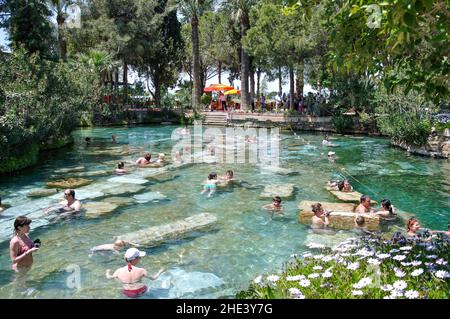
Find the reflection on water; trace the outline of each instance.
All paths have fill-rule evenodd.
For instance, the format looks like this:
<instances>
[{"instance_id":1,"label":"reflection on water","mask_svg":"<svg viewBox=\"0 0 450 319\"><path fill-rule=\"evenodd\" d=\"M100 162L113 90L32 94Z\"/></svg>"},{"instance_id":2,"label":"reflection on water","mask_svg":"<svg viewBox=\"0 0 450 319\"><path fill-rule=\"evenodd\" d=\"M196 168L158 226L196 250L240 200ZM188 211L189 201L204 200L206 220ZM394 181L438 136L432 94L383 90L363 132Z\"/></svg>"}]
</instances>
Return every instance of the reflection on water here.
<instances>
[{"instance_id":1,"label":"reflection on water","mask_svg":"<svg viewBox=\"0 0 450 319\"><path fill-rule=\"evenodd\" d=\"M208 212L217 215L219 225L212 231L191 233L187 238L169 241L158 247L144 248L147 254L140 264L153 274L162 266L168 270L156 281L143 281L151 288L143 298L206 298L231 297L259 274L275 271L293 254L307 250L306 242L318 242L333 245L354 234L342 231L325 234L312 234L305 225L297 224L299 200L336 201L323 187L328 179L346 176L357 191L369 194L379 201L386 196L399 209L417 216L425 227L442 230L449 220L450 168L448 161L409 156L402 150L390 147L387 139L334 136L332 149L338 157L334 163L329 162L326 155L330 149L321 145L323 136L310 134L281 134L280 157L281 171L270 166L247 164L197 164L166 171L155 168L135 168L131 163L145 152L164 153L169 157L174 144L169 137L175 127L153 126L155 127L82 129L73 133L77 142L74 146L47 154L36 167L27 169L11 177L1 176L0 187L3 201L14 206L0 215L0 298L123 298L120 285L114 281L105 279L105 270L125 266L121 255L105 253L90 255L90 247L113 242L115 236L141 229L168 223L199 213ZM42 208L62 198L62 193L41 198L27 198L26 194L32 189L44 188L47 181L70 177L81 177L93 181L90 185L80 187L77 193L84 203L109 202L119 207L109 213L102 213L91 218L82 217L51 224L42 217ZM8 245L14 218L22 213L33 218L31 238L41 238L42 248L34 255L35 261L24 282L18 282L10 269ZM297 187L293 199L283 201L285 216L273 216L260 207L268 202L259 199L263 184L292 183ZM242 186L229 187L209 198L201 195L202 183L212 170L222 174L229 169L234 170L235 178ZM119 177L112 174L118 161L123 161L130 174ZM79 269L79 288L71 283L74 274L66 269ZM117 135L118 144L110 143L112 134ZM83 141L89 135L93 141L88 145ZM121 187L117 182L126 183L127 187Z\"/></svg>"}]
</instances>

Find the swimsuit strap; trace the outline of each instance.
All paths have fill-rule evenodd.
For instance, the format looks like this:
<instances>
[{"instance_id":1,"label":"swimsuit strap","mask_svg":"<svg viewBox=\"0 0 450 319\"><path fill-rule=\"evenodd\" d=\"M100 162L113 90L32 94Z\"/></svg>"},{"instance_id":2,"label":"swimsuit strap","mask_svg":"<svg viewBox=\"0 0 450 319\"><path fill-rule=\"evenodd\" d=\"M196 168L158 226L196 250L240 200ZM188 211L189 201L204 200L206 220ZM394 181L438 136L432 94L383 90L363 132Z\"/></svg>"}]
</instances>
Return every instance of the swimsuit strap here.
<instances>
[{"instance_id":1,"label":"swimsuit strap","mask_svg":"<svg viewBox=\"0 0 450 319\"><path fill-rule=\"evenodd\" d=\"M130 273L132 270L132 264L130 263L127 264L128 270Z\"/></svg>"}]
</instances>

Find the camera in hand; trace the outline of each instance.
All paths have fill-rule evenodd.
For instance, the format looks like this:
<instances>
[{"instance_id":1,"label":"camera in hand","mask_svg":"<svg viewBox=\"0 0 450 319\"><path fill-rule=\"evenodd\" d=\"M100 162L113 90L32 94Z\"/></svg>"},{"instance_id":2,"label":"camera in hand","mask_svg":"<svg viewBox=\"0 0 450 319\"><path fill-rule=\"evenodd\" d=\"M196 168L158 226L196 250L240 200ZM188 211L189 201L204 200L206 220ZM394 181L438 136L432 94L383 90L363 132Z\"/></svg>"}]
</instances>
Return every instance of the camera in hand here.
<instances>
[{"instance_id":1,"label":"camera in hand","mask_svg":"<svg viewBox=\"0 0 450 319\"><path fill-rule=\"evenodd\" d=\"M35 241L34 239L34 247L36 248L40 248L41 244L41 243L40 239L36 239Z\"/></svg>"}]
</instances>

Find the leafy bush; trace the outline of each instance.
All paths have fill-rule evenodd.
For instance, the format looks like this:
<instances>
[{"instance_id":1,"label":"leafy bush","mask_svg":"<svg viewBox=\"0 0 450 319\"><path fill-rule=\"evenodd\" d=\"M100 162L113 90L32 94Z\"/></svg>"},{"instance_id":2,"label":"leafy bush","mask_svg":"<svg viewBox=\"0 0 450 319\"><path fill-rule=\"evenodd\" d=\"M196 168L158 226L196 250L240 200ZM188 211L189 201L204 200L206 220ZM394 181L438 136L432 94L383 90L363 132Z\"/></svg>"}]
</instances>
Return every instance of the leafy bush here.
<instances>
[{"instance_id":1,"label":"leafy bush","mask_svg":"<svg viewBox=\"0 0 450 319\"><path fill-rule=\"evenodd\" d=\"M375 100L376 106L376 111L378 114L377 124L381 132L386 135L390 136L393 141L398 142L404 142L409 145L422 146L426 144L432 128L432 120L431 115L435 108L433 104L427 102L420 96L413 92L406 95L399 91L388 95L383 89L377 93Z\"/></svg>"},{"instance_id":2,"label":"leafy bush","mask_svg":"<svg viewBox=\"0 0 450 319\"><path fill-rule=\"evenodd\" d=\"M347 116L339 113L335 114L332 118L332 124L338 133L344 133L352 129L354 125L353 119L351 116Z\"/></svg>"},{"instance_id":3,"label":"leafy bush","mask_svg":"<svg viewBox=\"0 0 450 319\"><path fill-rule=\"evenodd\" d=\"M310 248L319 252L315 254L307 252L300 256L295 256L287 262L282 273L278 275L258 276L247 290L238 293L236 298L270 298L295 298L299 299L308 298L316 299L331 298L371 298L375 299L418 298L449 299L450 278L448 260L448 254L450 243L450 239L440 234L430 242L383 241L379 238L350 239L334 248L327 248L322 245L310 244Z\"/></svg>"},{"instance_id":4,"label":"leafy bush","mask_svg":"<svg viewBox=\"0 0 450 319\"><path fill-rule=\"evenodd\" d=\"M0 159L5 160L13 156L18 157L28 152L28 145L59 139L67 136L78 123L80 112L94 106L100 99L95 86L97 75L75 63L66 63L44 60L35 55L29 55L23 50L16 50L13 54L0 56L0 109Z\"/></svg>"}]
</instances>

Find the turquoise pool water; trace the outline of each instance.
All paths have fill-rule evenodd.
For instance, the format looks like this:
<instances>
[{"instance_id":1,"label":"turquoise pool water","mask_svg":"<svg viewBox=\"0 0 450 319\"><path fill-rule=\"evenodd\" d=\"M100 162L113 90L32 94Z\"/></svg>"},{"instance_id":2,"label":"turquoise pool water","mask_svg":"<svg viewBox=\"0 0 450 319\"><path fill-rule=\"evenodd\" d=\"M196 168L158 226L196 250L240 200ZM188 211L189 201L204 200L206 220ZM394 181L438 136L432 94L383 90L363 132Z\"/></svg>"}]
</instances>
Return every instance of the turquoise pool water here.
<instances>
[{"instance_id":1,"label":"turquoise pool water","mask_svg":"<svg viewBox=\"0 0 450 319\"><path fill-rule=\"evenodd\" d=\"M170 241L160 246L146 249L147 255L140 264L153 274L162 266L168 270L156 281L144 280L152 289L142 298L202 298L233 297L236 292L247 287L248 283L259 274L277 271L290 255L307 250L306 243L312 241L327 243L336 242L352 234L341 231L333 235L313 235L306 225L297 224L298 204L301 200L336 201L324 188L326 181L341 174L347 175L357 191L371 195L378 200L386 196L398 209L416 215L425 227L443 230L450 219L450 165L448 161L408 155L402 150L390 147L387 139L366 137L334 136L332 142L338 146L330 149L321 145L323 135L282 132L280 144L280 166L298 172L292 176L276 174L253 164L213 164L201 163L171 170L167 181L146 180L142 190L135 194L121 195L131 201L112 213L96 218L77 218L53 224L42 218L42 209L62 198L62 192L54 196L32 199L25 196L31 189L45 187L46 182L64 177L76 177L87 172L102 171L105 175L86 177L94 182L78 189L83 203L109 200L97 193L107 186L118 161L131 162L147 151L169 155L175 142L170 139L175 126L152 126L150 127L84 129L74 132L76 145L47 154L37 166L23 171L13 176L0 176L0 193L5 203L13 205L0 215L0 298L123 298L120 285L116 281L104 279L106 270L125 266L121 255L107 254L89 255L90 248L96 245L112 242L115 236L148 227L169 223L199 213L208 212L217 215L218 223L214 230L194 233L183 239ZM200 194L203 182L211 170L222 174L229 169L234 170L236 179L259 185L278 183L293 183L296 187L294 199L283 202L286 216L274 218L260 207L267 202L258 198L263 189L238 187L218 192L210 198ZM10 268L9 245L14 217L24 213L33 218L31 238L41 238L42 248L34 256L34 264L25 283L17 283ZM159 191L166 199L138 203L132 196L146 194ZM133 169L128 176L141 179L147 169ZM331 150L338 156L335 162L328 161L326 154ZM80 167L79 172L64 173L57 170ZM117 134L119 144L111 144L111 134ZM92 138L92 144L87 146L83 140L88 136ZM80 273L79 286L74 276Z\"/></svg>"}]
</instances>

